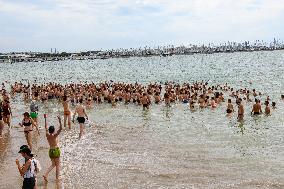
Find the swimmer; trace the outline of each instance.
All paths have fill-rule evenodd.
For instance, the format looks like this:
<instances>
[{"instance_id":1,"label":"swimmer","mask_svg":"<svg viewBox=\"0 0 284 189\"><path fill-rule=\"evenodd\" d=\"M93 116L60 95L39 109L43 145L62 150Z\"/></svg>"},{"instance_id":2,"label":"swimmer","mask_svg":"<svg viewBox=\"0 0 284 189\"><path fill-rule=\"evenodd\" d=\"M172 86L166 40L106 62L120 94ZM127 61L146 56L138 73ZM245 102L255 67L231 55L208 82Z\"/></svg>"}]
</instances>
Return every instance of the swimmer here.
<instances>
[{"instance_id":1,"label":"swimmer","mask_svg":"<svg viewBox=\"0 0 284 189\"><path fill-rule=\"evenodd\" d=\"M228 98L227 111L226 109L227 115L231 115L234 111L234 109L233 105L230 98L229 100Z\"/></svg>"},{"instance_id":2,"label":"swimmer","mask_svg":"<svg viewBox=\"0 0 284 189\"><path fill-rule=\"evenodd\" d=\"M272 102L272 109L276 109L276 102Z\"/></svg>"},{"instance_id":3,"label":"swimmer","mask_svg":"<svg viewBox=\"0 0 284 189\"><path fill-rule=\"evenodd\" d=\"M2 134L4 126L3 118L2 113L3 113L2 106L2 102L0 102L0 137L2 137Z\"/></svg>"},{"instance_id":4,"label":"swimmer","mask_svg":"<svg viewBox=\"0 0 284 189\"><path fill-rule=\"evenodd\" d=\"M141 98L141 102L143 106L143 110L149 109L150 102L148 98L146 93L143 93L143 97Z\"/></svg>"},{"instance_id":5,"label":"swimmer","mask_svg":"<svg viewBox=\"0 0 284 189\"><path fill-rule=\"evenodd\" d=\"M205 102L204 95L200 95L200 97L198 101L200 108L204 108L205 106Z\"/></svg>"},{"instance_id":6,"label":"swimmer","mask_svg":"<svg viewBox=\"0 0 284 189\"><path fill-rule=\"evenodd\" d=\"M87 116L85 108L83 104L83 99L80 99L79 102L80 103L76 106L75 111L73 117L73 124L75 121L75 117L77 113L78 115L77 120L79 123L80 127L80 131L79 138L81 138L84 132L85 116L87 120L88 118L88 116Z\"/></svg>"},{"instance_id":7,"label":"swimmer","mask_svg":"<svg viewBox=\"0 0 284 189\"><path fill-rule=\"evenodd\" d=\"M124 98L125 104L129 104L131 99L131 93L127 90L126 90L123 96Z\"/></svg>"},{"instance_id":8,"label":"swimmer","mask_svg":"<svg viewBox=\"0 0 284 189\"><path fill-rule=\"evenodd\" d=\"M195 104L194 106L195 103L192 99L190 102L190 109L191 111L195 110Z\"/></svg>"},{"instance_id":9,"label":"swimmer","mask_svg":"<svg viewBox=\"0 0 284 189\"><path fill-rule=\"evenodd\" d=\"M265 105L266 105L265 109L265 113L266 115L270 115L271 111L270 112L269 101L265 101Z\"/></svg>"},{"instance_id":10,"label":"swimmer","mask_svg":"<svg viewBox=\"0 0 284 189\"><path fill-rule=\"evenodd\" d=\"M26 111L23 115L24 117L21 123L18 124L22 127L24 127L24 132L27 143L30 149L32 150L32 139L33 127L36 127L36 129L39 136L40 134L38 127L30 116L31 115L27 112Z\"/></svg>"},{"instance_id":11,"label":"swimmer","mask_svg":"<svg viewBox=\"0 0 284 189\"><path fill-rule=\"evenodd\" d=\"M49 152L49 156L51 160L52 164L47 170L43 176L43 177L46 183L49 180L47 180L49 172L55 167L56 167L56 179L59 180L60 178L60 150L58 146L57 138L61 132L62 130L62 125L60 116L58 116L59 128L56 133L54 126L50 126L48 129L47 122L46 118L47 119L46 115L44 116L45 120L45 123L46 137L48 141L50 147Z\"/></svg>"},{"instance_id":12,"label":"swimmer","mask_svg":"<svg viewBox=\"0 0 284 189\"><path fill-rule=\"evenodd\" d=\"M253 96L256 97L257 95L256 91L257 90L253 89Z\"/></svg>"},{"instance_id":13,"label":"swimmer","mask_svg":"<svg viewBox=\"0 0 284 189\"><path fill-rule=\"evenodd\" d=\"M164 95L164 99L166 106L170 106L170 98L168 93L165 93Z\"/></svg>"},{"instance_id":14,"label":"swimmer","mask_svg":"<svg viewBox=\"0 0 284 189\"><path fill-rule=\"evenodd\" d=\"M2 103L2 114L4 123L6 123L9 127L10 129L11 127L10 123L11 121L12 111L10 106L10 102L8 100L4 100Z\"/></svg>"},{"instance_id":15,"label":"swimmer","mask_svg":"<svg viewBox=\"0 0 284 189\"><path fill-rule=\"evenodd\" d=\"M39 109L37 104L35 100L32 100L30 106L30 116L33 120L35 123L36 124L38 125L38 113Z\"/></svg>"},{"instance_id":16,"label":"swimmer","mask_svg":"<svg viewBox=\"0 0 284 189\"><path fill-rule=\"evenodd\" d=\"M211 97L211 106L212 108L216 108L217 107L217 103L215 102L215 98L213 97Z\"/></svg>"},{"instance_id":17,"label":"swimmer","mask_svg":"<svg viewBox=\"0 0 284 189\"><path fill-rule=\"evenodd\" d=\"M242 103L242 99L240 97L237 101L238 109L238 120L243 120L244 116L244 107Z\"/></svg>"},{"instance_id":18,"label":"swimmer","mask_svg":"<svg viewBox=\"0 0 284 189\"><path fill-rule=\"evenodd\" d=\"M92 104L92 98L90 96L87 100L86 105L87 108L91 108Z\"/></svg>"},{"instance_id":19,"label":"swimmer","mask_svg":"<svg viewBox=\"0 0 284 189\"><path fill-rule=\"evenodd\" d=\"M255 104L253 106L251 113L254 115L260 115L262 112L260 101L261 100L255 99Z\"/></svg>"},{"instance_id":20,"label":"swimmer","mask_svg":"<svg viewBox=\"0 0 284 189\"><path fill-rule=\"evenodd\" d=\"M245 94L246 94L246 99L248 102L252 102L252 100L250 98L250 91L248 89Z\"/></svg>"},{"instance_id":21,"label":"swimmer","mask_svg":"<svg viewBox=\"0 0 284 189\"><path fill-rule=\"evenodd\" d=\"M64 114L64 128L66 128L66 123L68 119L68 127L70 131L71 127L71 112L69 108L69 102L67 96L63 96L63 102L62 102Z\"/></svg>"}]
</instances>

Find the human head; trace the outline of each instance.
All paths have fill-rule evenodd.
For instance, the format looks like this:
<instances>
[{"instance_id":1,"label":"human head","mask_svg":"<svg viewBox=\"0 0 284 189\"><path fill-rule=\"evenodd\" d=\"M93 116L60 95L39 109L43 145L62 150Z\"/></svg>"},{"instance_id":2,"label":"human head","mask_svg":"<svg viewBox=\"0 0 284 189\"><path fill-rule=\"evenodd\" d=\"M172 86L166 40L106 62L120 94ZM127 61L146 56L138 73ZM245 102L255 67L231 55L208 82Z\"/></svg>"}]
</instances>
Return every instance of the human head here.
<instances>
[{"instance_id":1,"label":"human head","mask_svg":"<svg viewBox=\"0 0 284 189\"><path fill-rule=\"evenodd\" d=\"M30 149L29 149L27 145L22 145L20 148L19 152L17 153L21 153L22 156L26 158L31 157L33 157L33 154L32 154Z\"/></svg>"},{"instance_id":2,"label":"human head","mask_svg":"<svg viewBox=\"0 0 284 189\"><path fill-rule=\"evenodd\" d=\"M30 114L27 112L26 112L23 114L25 118L30 118Z\"/></svg>"},{"instance_id":3,"label":"human head","mask_svg":"<svg viewBox=\"0 0 284 189\"><path fill-rule=\"evenodd\" d=\"M236 102L239 106L241 104L242 100L241 98L237 98Z\"/></svg>"},{"instance_id":4,"label":"human head","mask_svg":"<svg viewBox=\"0 0 284 189\"><path fill-rule=\"evenodd\" d=\"M272 106L275 107L276 107L276 102L272 102Z\"/></svg>"},{"instance_id":5,"label":"human head","mask_svg":"<svg viewBox=\"0 0 284 189\"><path fill-rule=\"evenodd\" d=\"M83 98L79 99L79 103L82 104L83 103L83 99L81 99Z\"/></svg>"},{"instance_id":6,"label":"human head","mask_svg":"<svg viewBox=\"0 0 284 189\"><path fill-rule=\"evenodd\" d=\"M48 130L50 134L54 133L55 129L55 127L54 126L50 126Z\"/></svg>"},{"instance_id":7,"label":"human head","mask_svg":"<svg viewBox=\"0 0 284 189\"><path fill-rule=\"evenodd\" d=\"M39 95L38 92L35 92L34 95L36 97L40 96Z\"/></svg>"}]
</instances>

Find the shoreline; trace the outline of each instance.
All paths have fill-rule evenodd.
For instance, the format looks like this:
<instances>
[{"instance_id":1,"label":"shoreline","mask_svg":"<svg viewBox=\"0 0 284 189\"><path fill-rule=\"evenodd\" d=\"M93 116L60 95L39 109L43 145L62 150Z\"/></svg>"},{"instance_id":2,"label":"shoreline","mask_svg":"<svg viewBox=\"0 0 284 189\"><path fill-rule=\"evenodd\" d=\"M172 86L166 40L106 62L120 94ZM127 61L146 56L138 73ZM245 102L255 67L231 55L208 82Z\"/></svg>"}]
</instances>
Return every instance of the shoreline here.
<instances>
[{"instance_id":1,"label":"shoreline","mask_svg":"<svg viewBox=\"0 0 284 189\"><path fill-rule=\"evenodd\" d=\"M250 46L248 47L242 47L246 49L235 49L231 47L233 49L228 49L225 47L213 47L215 48L207 47L196 47L195 49L191 48L186 48L180 49L181 47L172 48L164 49L146 49L137 51L135 48L133 51L128 51L124 48L121 53L121 51L91 51L76 53L67 53L65 52L53 54L51 53L20 53L18 54L14 53L0 54L0 63L8 63L13 64L11 63L26 62L44 62L53 61L76 60L85 60L108 59L124 58L139 57L166 57L176 55L185 55L204 54L227 53L250 52L257 52L262 51L260 52L273 51L279 51L284 50L284 46L278 47L269 47L263 46L259 47L255 46ZM221 48L225 48L227 49L219 49Z\"/></svg>"}]
</instances>

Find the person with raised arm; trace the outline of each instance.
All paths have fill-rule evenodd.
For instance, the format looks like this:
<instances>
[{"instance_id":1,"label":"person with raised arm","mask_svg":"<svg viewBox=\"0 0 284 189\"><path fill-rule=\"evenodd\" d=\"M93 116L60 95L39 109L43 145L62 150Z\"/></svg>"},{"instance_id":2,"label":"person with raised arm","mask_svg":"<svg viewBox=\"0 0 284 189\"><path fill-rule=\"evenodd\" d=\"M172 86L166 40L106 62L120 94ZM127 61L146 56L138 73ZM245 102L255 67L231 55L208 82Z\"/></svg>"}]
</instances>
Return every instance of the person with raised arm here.
<instances>
[{"instance_id":1,"label":"person with raised arm","mask_svg":"<svg viewBox=\"0 0 284 189\"><path fill-rule=\"evenodd\" d=\"M60 116L58 116L59 126L59 128L56 133L55 131L55 127L50 125L48 129L47 122L47 118L46 114L44 115L45 123L46 137L50 146L49 152L49 156L51 160L52 164L43 176L44 180L47 182L48 175L51 170L55 167L56 167L56 179L59 180L60 174L60 150L58 146L57 138L61 132L62 130L62 125Z\"/></svg>"}]
</instances>

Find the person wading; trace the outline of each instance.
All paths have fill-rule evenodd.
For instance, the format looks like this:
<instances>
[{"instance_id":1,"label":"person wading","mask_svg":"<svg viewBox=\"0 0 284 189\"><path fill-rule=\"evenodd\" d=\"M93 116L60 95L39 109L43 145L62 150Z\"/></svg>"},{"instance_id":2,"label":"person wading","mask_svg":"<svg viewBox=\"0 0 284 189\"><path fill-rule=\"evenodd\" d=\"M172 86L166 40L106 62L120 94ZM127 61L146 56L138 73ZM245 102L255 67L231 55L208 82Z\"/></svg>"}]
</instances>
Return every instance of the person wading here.
<instances>
[{"instance_id":1,"label":"person wading","mask_svg":"<svg viewBox=\"0 0 284 189\"><path fill-rule=\"evenodd\" d=\"M16 164L18 168L18 170L21 176L23 176L24 179L22 189L32 189L36 188L36 169L35 165L36 165L35 161L33 158L33 154L32 154L30 149L26 147L22 148L21 147L19 152L25 159L25 164L22 166L21 167L20 163L18 159L16 159Z\"/></svg>"},{"instance_id":2,"label":"person wading","mask_svg":"<svg viewBox=\"0 0 284 189\"><path fill-rule=\"evenodd\" d=\"M49 172L55 167L56 167L56 179L59 180L60 174L60 150L58 146L57 138L61 132L62 130L62 125L60 116L58 116L59 126L59 128L56 133L55 131L55 127L54 126L50 126L48 129L47 122L47 117L45 113L44 117L45 121L46 137L50 146L49 152L49 156L51 160L52 164L43 176L43 177L46 182L49 180L47 180Z\"/></svg>"}]
</instances>

